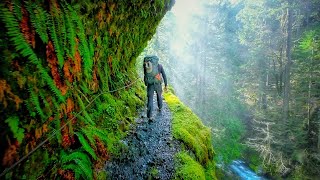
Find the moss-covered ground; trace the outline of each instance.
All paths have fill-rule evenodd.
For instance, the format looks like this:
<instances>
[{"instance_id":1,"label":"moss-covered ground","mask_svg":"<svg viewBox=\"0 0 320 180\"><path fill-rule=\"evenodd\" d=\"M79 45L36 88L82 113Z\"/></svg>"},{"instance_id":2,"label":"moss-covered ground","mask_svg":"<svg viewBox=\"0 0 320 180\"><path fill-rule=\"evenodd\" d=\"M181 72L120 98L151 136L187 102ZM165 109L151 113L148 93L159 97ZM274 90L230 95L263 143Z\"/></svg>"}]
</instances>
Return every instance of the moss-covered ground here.
<instances>
[{"instance_id":1,"label":"moss-covered ground","mask_svg":"<svg viewBox=\"0 0 320 180\"><path fill-rule=\"evenodd\" d=\"M177 96L176 97L171 89L169 92L164 93L164 97L172 113L172 127L173 137L178 140L182 142L182 151L176 155L175 160L176 164L176 172L175 179L216 179L215 172L215 165L213 161L214 152L213 147L211 141L211 136L210 129L204 125L200 119L186 106L181 102Z\"/></svg>"}]
</instances>

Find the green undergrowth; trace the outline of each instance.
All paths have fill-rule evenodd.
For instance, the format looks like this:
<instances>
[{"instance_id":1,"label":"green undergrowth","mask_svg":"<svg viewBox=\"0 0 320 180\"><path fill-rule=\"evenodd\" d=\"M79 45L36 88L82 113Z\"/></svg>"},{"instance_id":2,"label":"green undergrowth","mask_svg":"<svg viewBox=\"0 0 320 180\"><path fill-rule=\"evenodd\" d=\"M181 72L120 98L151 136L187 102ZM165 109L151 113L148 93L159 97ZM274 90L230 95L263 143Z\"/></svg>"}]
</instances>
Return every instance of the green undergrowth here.
<instances>
[{"instance_id":1,"label":"green undergrowth","mask_svg":"<svg viewBox=\"0 0 320 180\"><path fill-rule=\"evenodd\" d=\"M171 90L168 92L164 93L164 97L172 113L173 118L172 123L172 129L174 138L178 140L182 143L182 151L177 154L175 158L176 166L176 170L175 179L216 179L215 172L215 165L213 159L215 153L211 142L211 138L210 129L204 125L200 119L187 107L173 94Z\"/></svg>"}]
</instances>

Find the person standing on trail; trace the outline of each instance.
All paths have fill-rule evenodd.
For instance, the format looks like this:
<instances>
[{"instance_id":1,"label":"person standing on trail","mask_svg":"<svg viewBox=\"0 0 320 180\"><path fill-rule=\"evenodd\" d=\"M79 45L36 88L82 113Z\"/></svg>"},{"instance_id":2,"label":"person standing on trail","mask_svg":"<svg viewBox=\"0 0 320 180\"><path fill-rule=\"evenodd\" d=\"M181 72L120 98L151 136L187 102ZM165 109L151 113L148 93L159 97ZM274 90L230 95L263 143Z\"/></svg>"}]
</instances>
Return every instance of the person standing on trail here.
<instances>
[{"instance_id":1,"label":"person standing on trail","mask_svg":"<svg viewBox=\"0 0 320 180\"><path fill-rule=\"evenodd\" d=\"M147 116L149 120L153 120L152 117L153 103L153 99L154 91L155 91L157 95L157 99L158 109L160 113L162 108L162 79L164 80L165 86L165 90L167 90L167 79L162 65L158 63L159 59L157 56L146 56L144 59L143 67L144 71L144 82L147 87L147 96L148 100L147 105ZM162 77L161 79L161 74L163 76Z\"/></svg>"}]
</instances>

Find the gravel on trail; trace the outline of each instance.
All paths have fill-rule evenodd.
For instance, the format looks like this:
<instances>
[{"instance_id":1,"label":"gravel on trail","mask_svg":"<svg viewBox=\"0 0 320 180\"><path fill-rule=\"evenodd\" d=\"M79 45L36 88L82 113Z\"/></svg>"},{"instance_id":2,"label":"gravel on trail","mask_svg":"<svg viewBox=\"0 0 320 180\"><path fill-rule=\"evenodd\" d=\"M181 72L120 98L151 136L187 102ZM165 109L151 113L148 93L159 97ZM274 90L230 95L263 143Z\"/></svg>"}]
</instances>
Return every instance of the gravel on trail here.
<instances>
[{"instance_id":1,"label":"gravel on trail","mask_svg":"<svg viewBox=\"0 0 320 180\"><path fill-rule=\"evenodd\" d=\"M126 138L122 140L122 144L126 147L126 151L119 156L121 157L112 157L106 164L105 168L108 175L108 179L160 179L171 179L174 173L174 156L177 151L178 153L179 146L177 141L173 140L171 129L171 113L165 101L163 101L163 107L161 112L158 111L156 100L156 96L154 96L153 115L154 120L150 121L146 116L146 108L141 112L139 118L136 118L136 124L131 129Z\"/></svg>"}]
</instances>

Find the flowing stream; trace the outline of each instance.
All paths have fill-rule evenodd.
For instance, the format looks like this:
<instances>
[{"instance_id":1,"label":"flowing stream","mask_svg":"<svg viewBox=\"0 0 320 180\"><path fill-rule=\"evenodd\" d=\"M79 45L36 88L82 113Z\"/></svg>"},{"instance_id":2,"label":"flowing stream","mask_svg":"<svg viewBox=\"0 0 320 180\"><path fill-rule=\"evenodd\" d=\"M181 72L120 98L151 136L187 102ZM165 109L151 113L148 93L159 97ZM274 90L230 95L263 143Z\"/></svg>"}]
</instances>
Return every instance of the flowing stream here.
<instances>
[{"instance_id":1,"label":"flowing stream","mask_svg":"<svg viewBox=\"0 0 320 180\"><path fill-rule=\"evenodd\" d=\"M254 171L253 172L244 161L238 160L234 160L229 167L230 171L238 178L242 180L267 180L267 178L257 175Z\"/></svg>"}]
</instances>

